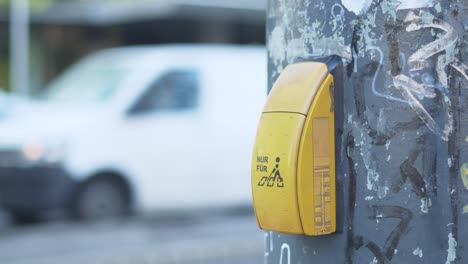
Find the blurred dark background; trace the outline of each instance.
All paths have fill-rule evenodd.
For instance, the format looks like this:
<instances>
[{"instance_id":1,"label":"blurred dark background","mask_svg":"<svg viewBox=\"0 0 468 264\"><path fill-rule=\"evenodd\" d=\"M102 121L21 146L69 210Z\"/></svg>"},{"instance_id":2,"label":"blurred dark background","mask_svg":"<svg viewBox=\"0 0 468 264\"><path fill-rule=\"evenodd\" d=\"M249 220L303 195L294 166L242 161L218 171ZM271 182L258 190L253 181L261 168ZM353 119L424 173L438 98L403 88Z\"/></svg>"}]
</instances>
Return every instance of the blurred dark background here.
<instances>
[{"instance_id":1,"label":"blurred dark background","mask_svg":"<svg viewBox=\"0 0 468 264\"><path fill-rule=\"evenodd\" d=\"M30 82L28 89L33 92L43 87L73 62L85 54L101 49L119 46L176 43L221 43L244 44L265 44L265 0L100 0L29 0L27 13L29 38L28 57ZM10 32L12 11L10 7L10 0L0 0L0 71L0 87L10 90L9 64L11 56L9 44L16 32ZM26 0L13 0L26 3Z\"/></svg>"}]
</instances>

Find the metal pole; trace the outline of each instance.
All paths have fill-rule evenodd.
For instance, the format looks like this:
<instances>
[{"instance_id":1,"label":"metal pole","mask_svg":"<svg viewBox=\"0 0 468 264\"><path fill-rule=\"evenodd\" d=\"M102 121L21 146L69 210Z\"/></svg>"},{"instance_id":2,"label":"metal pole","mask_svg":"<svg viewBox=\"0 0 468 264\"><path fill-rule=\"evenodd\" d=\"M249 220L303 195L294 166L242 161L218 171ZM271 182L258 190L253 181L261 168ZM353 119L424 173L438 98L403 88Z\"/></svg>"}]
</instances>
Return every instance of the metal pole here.
<instances>
[{"instance_id":1,"label":"metal pole","mask_svg":"<svg viewBox=\"0 0 468 264\"><path fill-rule=\"evenodd\" d=\"M29 60L28 62L29 54L29 15L28 0L11 0L10 3L10 82L11 90L17 93L25 95L29 94Z\"/></svg>"},{"instance_id":2,"label":"metal pole","mask_svg":"<svg viewBox=\"0 0 468 264\"><path fill-rule=\"evenodd\" d=\"M269 88L286 65L299 61L312 60L336 54L342 57L343 73L340 77L344 87L344 113L341 131L337 131L342 143L337 152L337 203L339 230L336 234L316 237L289 235L265 231L265 264L328 263L447 263L468 263L468 122L468 103L467 30L468 22L465 18L468 6L465 0L442 1L416 0L410 1L388 0L381 1L349 0L302 0L296 1L268 0L267 41L269 56Z\"/></svg>"}]
</instances>

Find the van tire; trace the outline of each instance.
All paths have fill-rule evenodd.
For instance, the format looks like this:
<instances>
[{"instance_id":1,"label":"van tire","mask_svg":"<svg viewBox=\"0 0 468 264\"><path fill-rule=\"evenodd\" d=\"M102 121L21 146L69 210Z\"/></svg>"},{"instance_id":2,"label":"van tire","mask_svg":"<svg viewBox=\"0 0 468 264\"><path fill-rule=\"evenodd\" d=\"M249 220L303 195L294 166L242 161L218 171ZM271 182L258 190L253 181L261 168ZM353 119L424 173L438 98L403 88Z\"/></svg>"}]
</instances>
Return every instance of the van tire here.
<instances>
[{"instance_id":1,"label":"van tire","mask_svg":"<svg viewBox=\"0 0 468 264\"><path fill-rule=\"evenodd\" d=\"M121 217L127 215L130 211L130 197L128 189L124 181L112 174L104 174L92 178L80 186L74 199L72 209L74 215L77 219L84 220L96 220Z\"/></svg>"},{"instance_id":2,"label":"van tire","mask_svg":"<svg viewBox=\"0 0 468 264\"><path fill-rule=\"evenodd\" d=\"M26 225L38 223L40 220L39 214L29 213L20 212L12 211L10 210L9 212L11 216L11 222L16 225Z\"/></svg>"}]
</instances>

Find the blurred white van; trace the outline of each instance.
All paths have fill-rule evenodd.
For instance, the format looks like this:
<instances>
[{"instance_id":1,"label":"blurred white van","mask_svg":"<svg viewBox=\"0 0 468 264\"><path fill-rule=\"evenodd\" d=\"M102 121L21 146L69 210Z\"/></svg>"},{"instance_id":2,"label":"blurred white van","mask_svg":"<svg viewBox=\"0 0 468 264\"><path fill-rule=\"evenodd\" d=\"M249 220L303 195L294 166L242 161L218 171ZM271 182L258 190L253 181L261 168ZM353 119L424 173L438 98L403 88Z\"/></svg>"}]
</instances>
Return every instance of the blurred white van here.
<instances>
[{"instance_id":1,"label":"blurred white van","mask_svg":"<svg viewBox=\"0 0 468 264\"><path fill-rule=\"evenodd\" d=\"M188 45L128 47L105 50L89 56L64 73L52 83L41 100L34 101L0 120L0 204L20 219L32 217L51 209L69 208L80 218L93 218L124 214L133 208L141 210L228 206L250 203L250 160L257 121L266 96L266 50L262 47L244 46Z\"/></svg>"}]
</instances>

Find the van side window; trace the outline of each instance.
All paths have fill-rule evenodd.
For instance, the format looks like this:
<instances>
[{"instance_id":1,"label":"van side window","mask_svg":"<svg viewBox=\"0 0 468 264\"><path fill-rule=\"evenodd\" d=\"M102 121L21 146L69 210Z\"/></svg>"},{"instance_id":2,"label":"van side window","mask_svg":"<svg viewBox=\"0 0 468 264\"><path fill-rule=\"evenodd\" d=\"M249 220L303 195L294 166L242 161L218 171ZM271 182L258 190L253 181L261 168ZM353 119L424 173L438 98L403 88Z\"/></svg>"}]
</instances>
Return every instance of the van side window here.
<instances>
[{"instance_id":1,"label":"van side window","mask_svg":"<svg viewBox=\"0 0 468 264\"><path fill-rule=\"evenodd\" d=\"M164 74L149 86L135 106L133 107L132 112L140 112L164 110L182 110L197 108L199 91L198 76L197 72L192 70L172 70Z\"/></svg>"}]
</instances>

